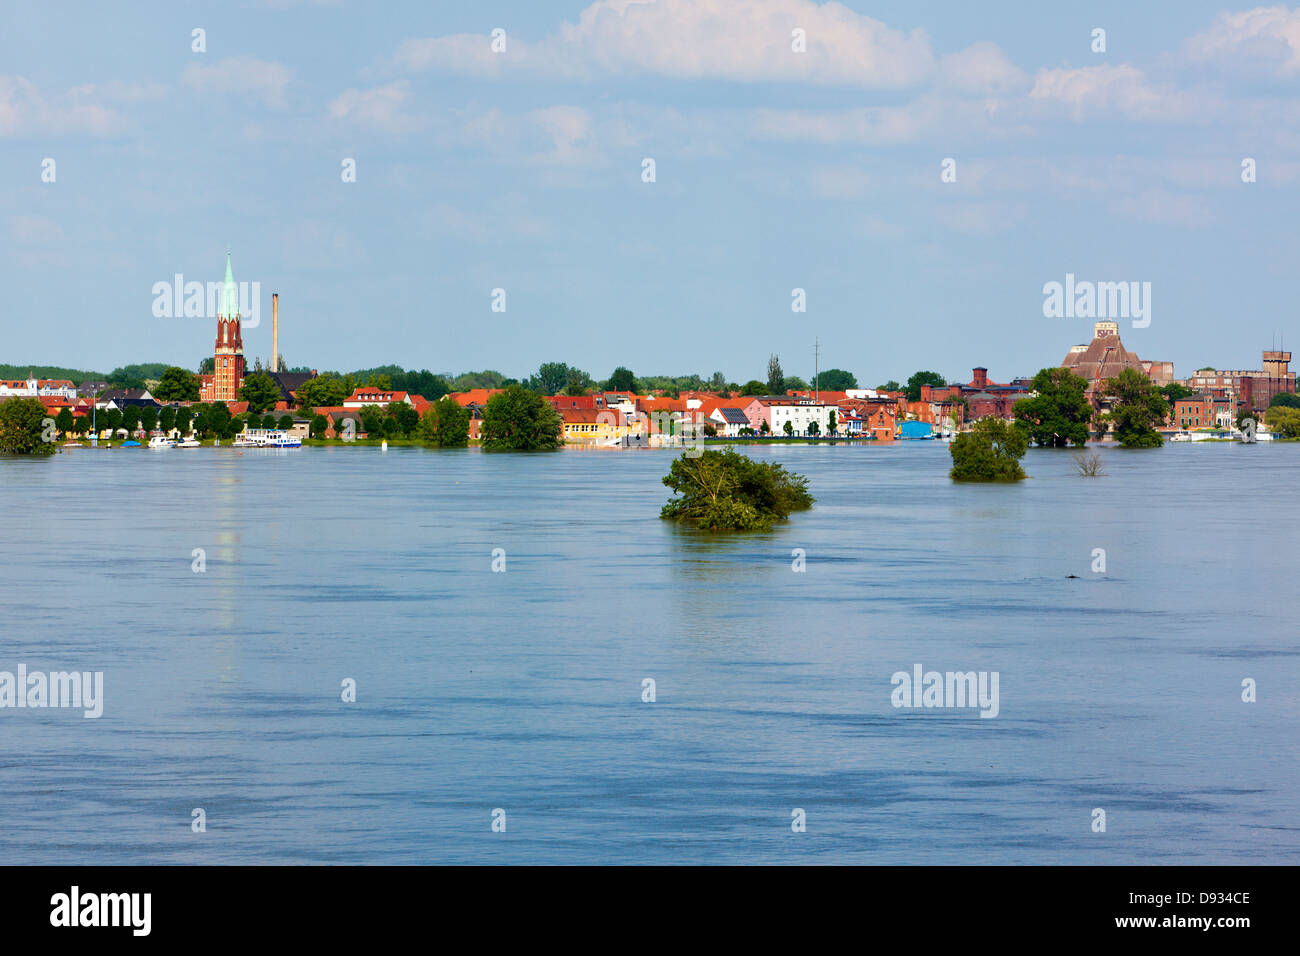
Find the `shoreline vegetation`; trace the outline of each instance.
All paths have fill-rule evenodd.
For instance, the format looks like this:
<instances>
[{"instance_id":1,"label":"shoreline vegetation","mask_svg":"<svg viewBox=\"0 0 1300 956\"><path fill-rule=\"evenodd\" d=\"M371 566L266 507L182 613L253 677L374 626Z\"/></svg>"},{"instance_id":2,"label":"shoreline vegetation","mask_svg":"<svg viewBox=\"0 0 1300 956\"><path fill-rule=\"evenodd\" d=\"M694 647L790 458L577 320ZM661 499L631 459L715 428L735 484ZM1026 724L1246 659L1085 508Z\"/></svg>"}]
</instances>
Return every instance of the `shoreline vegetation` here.
<instances>
[{"instance_id":1,"label":"shoreline vegetation","mask_svg":"<svg viewBox=\"0 0 1300 956\"><path fill-rule=\"evenodd\" d=\"M686 397L811 396L803 379L784 375L773 355L766 382L728 383L720 372L711 378L640 378L620 366L605 383L563 363L547 363L521 383L491 371L451 377L390 366L361 373L312 373L288 393L259 364L245 376L238 394L248 409L235 414L225 401L200 402L200 378L186 369L157 363L117 369L90 393L98 398L106 385L138 384L148 388L147 400L117 392L125 403L101 405L95 429L113 446L158 435L189 436L206 446L234 440L244 429L298 429L304 445L469 447L472 420L478 427L474 443L489 451L549 451L572 447L714 447L891 443L895 440L940 440L951 443L954 481L1017 481L1025 477L1019 465L1004 464L1012 429L1028 447L1160 447L1167 441L1254 441L1258 429L1273 441L1300 440L1300 396L1286 391L1274 394L1266 411L1239 402L1230 424L1231 408L1213 404L1216 435L1188 434L1188 424L1203 421L1205 397L1178 382L1160 386L1131 367L1113 378L1092 383L1065 367L1043 368L1029 383L1028 394L997 414L968 423L969 404L959 396L963 414L941 418L952 397L945 391L942 406L918 401L926 386L944 388L942 375L918 371L904 387L893 381L877 387L873 398L886 431L841 431L835 407L823 428L815 421L799 432L786 419L783 434L773 433L762 411L736 434L719 434L721 419L711 415L690 442L672 441L686 430L691 411L652 412L674 418L657 426L668 441L654 441L651 399L683 397L673 408L689 407ZM55 416L51 399L16 395L0 400L0 453L42 456L83 442L91 426L85 395L75 408L65 402ZM610 441L592 441L599 427L571 423L558 409L604 407L591 395L614 389L619 402ZM367 389L401 392L387 404L344 405L346 399ZM822 376L821 387L854 388L856 378L834 369ZM482 393L472 400L446 390L463 386ZM555 396L585 397L586 405L557 401ZM929 423L917 431L904 427L910 422Z\"/></svg>"}]
</instances>

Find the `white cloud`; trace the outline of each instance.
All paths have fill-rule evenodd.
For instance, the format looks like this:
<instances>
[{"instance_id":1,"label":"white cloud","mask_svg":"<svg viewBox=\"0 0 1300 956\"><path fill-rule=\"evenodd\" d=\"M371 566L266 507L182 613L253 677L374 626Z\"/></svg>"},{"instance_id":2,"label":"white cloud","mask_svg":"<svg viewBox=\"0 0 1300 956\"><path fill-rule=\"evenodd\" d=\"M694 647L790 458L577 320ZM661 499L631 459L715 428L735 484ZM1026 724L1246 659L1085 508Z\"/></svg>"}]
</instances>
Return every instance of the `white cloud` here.
<instances>
[{"instance_id":1,"label":"white cloud","mask_svg":"<svg viewBox=\"0 0 1300 956\"><path fill-rule=\"evenodd\" d=\"M284 108L285 94L293 72L278 62L260 60L249 56L223 58L209 66L192 62L184 71L182 79L185 84L195 89L214 93L252 96L271 108Z\"/></svg>"},{"instance_id":2,"label":"white cloud","mask_svg":"<svg viewBox=\"0 0 1300 956\"><path fill-rule=\"evenodd\" d=\"M1208 204L1200 195L1176 194L1163 189L1150 189L1135 195L1118 199L1111 205L1119 215L1134 221L1187 228L1201 228L1211 223L1212 217Z\"/></svg>"},{"instance_id":3,"label":"white cloud","mask_svg":"<svg viewBox=\"0 0 1300 956\"><path fill-rule=\"evenodd\" d=\"M636 74L645 73L681 78L838 85L878 89L904 88L923 82L934 72L934 59L928 37L921 29L904 33L834 2L819 5L809 0L597 0L582 11L576 23L564 23L557 33L533 45L507 35L507 53L493 54L489 35L460 35L408 40L398 50L396 61L410 70L440 69L479 75L517 69L569 75L597 72ZM792 31L797 28L806 31L806 52L792 52Z\"/></svg>"},{"instance_id":4,"label":"white cloud","mask_svg":"<svg viewBox=\"0 0 1300 956\"><path fill-rule=\"evenodd\" d=\"M332 119L348 121L387 132L404 132L417 126L415 119L402 113L402 108L408 99L408 84L403 81L367 90L347 89L329 104L328 111Z\"/></svg>"},{"instance_id":5,"label":"white cloud","mask_svg":"<svg viewBox=\"0 0 1300 956\"><path fill-rule=\"evenodd\" d=\"M1286 77L1300 73L1300 10L1292 11L1283 6L1257 8L1239 13L1221 13L1209 30L1194 37L1187 44L1187 52L1194 61L1243 68L1255 63Z\"/></svg>"},{"instance_id":6,"label":"white cloud","mask_svg":"<svg viewBox=\"0 0 1300 956\"><path fill-rule=\"evenodd\" d=\"M990 132L1000 105L998 100L979 101L927 95L901 106L814 111L810 110L762 109L752 112L750 133L757 138L823 144L898 145L929 139L940 139L950 143L955 136L973 131Z\"/></svg>"},{"instance_id":7,"label":"white cloud","mask_svg":"<svg viewBox=\"0 0 1300 956\"><path fill-rule=\"evenodd\" d=\"M1022 70L1010 61L998 46L989 42L979 42L957 53L944 56L940 61L938 82L941 87L962 94L981 96L998 96L1023 92L1029 87L1029 78Z\"/></svg>"},{"instance_id":8,"label":"white cloud","mask_svg":"<svg viewBox=\"0 0 1300 956\"><path fill-rule=\"evenodd\" d=\"M55 241L63 239L63 232L57 223L48 217L40 216L19 215L9 218L9 231L11 239L16 242L25 243L41 243Z\"/></svg>"},{"instance_id":9,"label":"white cloud","mask_svg":"<svg viewBox=\"0 0 1300 956\"><path fill-rule=\"evenodd\" d=\"M1147 121L1178 121L1196 118L1208 119L1208 104L1184 92L1153 87L1143 72L1133 66L1106 64L1092 67L1047 69L1039 70L1028 96L1032 103L1049 108L1064 107L1072 120L1107 118Z\"/></svg>"},{"instance_id":10,"label":"white cloud","mask_svg":"<svg viewBox=\"0 0 1300 956\"><path fill-rule=\"evenodd\" d=\"M102 99L91 86L76 87L62 94L46 97L35 84L23 77L0 75L0 138L31 135L88 134L98 136L110 135L121 130L125 124L124 117L96 100Z\"/></svg>"}]
</instances>

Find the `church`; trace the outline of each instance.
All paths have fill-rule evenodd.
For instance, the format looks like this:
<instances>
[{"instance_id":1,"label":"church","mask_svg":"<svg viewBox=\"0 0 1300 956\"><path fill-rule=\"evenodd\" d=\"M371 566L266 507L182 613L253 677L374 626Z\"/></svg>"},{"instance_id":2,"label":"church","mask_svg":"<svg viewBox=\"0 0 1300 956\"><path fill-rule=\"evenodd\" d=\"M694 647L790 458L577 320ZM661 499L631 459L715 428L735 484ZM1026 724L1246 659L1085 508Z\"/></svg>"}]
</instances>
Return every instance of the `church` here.
<instances>
[{"instance_id":1,"label":"church","mask_svg":"<svg viewBox=\"0 0 1300 956\"><path fill-rule=\"evenodd\" d=\"M240 401L239 393L245 379L246 363L243 348L238 289L234 279L229 250L225 276L218 313L213 372L200 374L200 402L207 403L221 401L230 406ZM278 294L272 294L272 364L266 372L281 390L281 400L275 408L282 410L296 407L294 392L306 381L316 376L316 372L284 372L279 369L279 352Z\"/></svg>"},{"instance_id":2,"label":"church","mask_svg":"<svg viewBox=\"0 0 1300 956\"><path fill-rule=\"evenodd\" d=\"M218 318L213 373L200 375L200 401L207 403L222 401L229 404L239 400L239 390L243 383L245 369L239 308L238 290L234 280L229 251Z\"/></svg>"}]
</instances>

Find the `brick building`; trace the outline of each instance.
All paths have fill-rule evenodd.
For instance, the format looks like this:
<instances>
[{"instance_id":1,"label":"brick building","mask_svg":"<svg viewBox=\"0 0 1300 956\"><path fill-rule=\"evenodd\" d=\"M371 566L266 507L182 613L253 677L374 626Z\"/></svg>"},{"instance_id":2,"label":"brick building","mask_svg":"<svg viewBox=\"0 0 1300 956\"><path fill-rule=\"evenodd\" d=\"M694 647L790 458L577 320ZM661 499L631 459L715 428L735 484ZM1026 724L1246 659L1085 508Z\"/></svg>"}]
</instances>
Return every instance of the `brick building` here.
<instances>
[{"instance_id":1,"label":"brick building","mask_svg":"<svg viewBox=\"0 0 1300 956\"><path fill-rule=\"evenodd\" d=\"M220 401L230 403L238 400L238 394L244 380L245 364L242 346L241 317L239 313L238 295L228 251L228 258L221 305L218 315L213 374L200 375L200 400L205 403Z\"/></svg>"}]
</instances>

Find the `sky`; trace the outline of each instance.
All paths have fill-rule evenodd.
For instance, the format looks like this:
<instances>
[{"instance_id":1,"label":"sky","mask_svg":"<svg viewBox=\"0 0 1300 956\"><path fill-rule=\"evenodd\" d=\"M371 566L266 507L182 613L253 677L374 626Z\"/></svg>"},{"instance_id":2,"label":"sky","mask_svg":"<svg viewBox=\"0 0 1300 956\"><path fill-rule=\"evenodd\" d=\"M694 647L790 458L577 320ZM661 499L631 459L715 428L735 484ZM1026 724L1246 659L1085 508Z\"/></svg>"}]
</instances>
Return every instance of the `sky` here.
<instances>
[{"instance_id":1,"label":"sky","mask_svg":"<svg viewBox=\"0 0 1300 956\"><path fill-rule=\"evenodd\" d=\"M1233 6L1199 0L1086 4L661 0L414 2L3 3L0 14L0 279L6 291L0 361L97 369L153 360L195 368L215 342L215 318L157 316L157 283L221 280L229 246L236 281L260 284L260 323L243 331L248 358L271 356L270 293L280 293L280 350L289 366L344 370L390 364L448 373L489 367L520 378L547 361L565 361L603 379L619 364L637 373L765 378L768 355L778 353L786 373L811 378L818 339L822 366L849 369L867 387L926 368L963 382L980 365L998 382L1059 364L1070 347L1090 340L1093 318L1045 316L1045 284L1075 280L1151 283L1149 324L1119 320L1124 344L1143 358L1172 361L1180 378L1205 365L1252 369L1278 338L1296 342L1300 164L1300 8ZM793 289L803 289L806 311L792 311Z\"/></svg>"}]
</instances>

